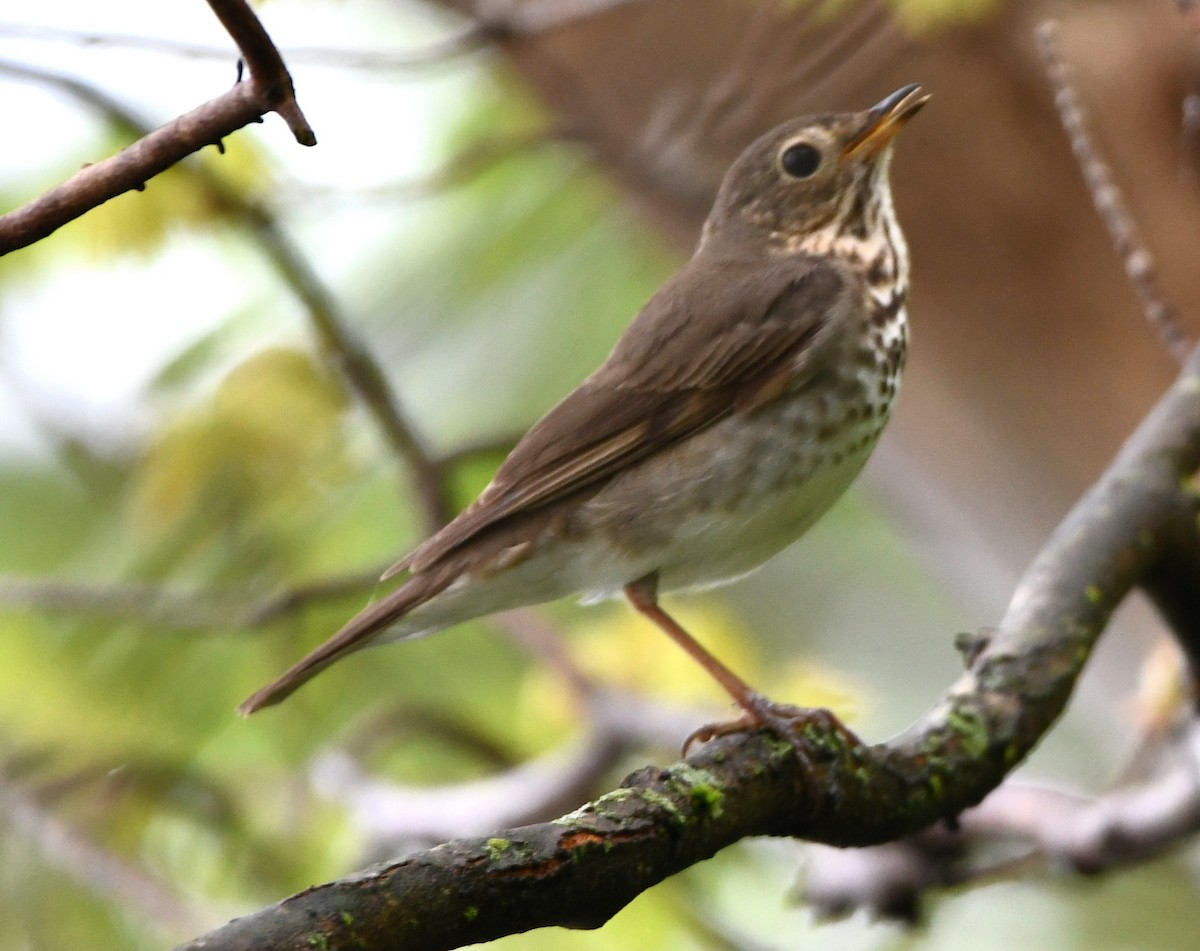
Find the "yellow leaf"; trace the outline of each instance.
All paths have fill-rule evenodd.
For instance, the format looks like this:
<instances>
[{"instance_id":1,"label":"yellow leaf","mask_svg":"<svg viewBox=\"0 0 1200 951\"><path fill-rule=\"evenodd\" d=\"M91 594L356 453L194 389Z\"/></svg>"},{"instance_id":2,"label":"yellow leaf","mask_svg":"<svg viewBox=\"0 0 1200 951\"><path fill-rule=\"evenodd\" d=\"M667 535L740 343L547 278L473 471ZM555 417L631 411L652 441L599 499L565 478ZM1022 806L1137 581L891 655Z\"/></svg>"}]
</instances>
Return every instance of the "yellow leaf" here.
<instances>
[{"instance_id":1,"label":"yellow leaf","mask_svg":"<svg viewBox=\"0 0 1200 951\"><path fill-rule=\"evenodd\" d=\"M172 232L186 228L207 226L223 218L229 211L226 193L247 193L267 179L267 163L242 130L228 139L224 153L208 147L146 181L141 190L124 193L83 215L72 227L72 231L93 258L103 260L131 252L146 255L156 252ZM116 152L127 143L114 141L112 151Z\"/></svg>"},{"instance_id":2,"label":"yellow leaf","mask_svg":"<svg viewBox=\"0 0 1200 951\"><path fill-rule=\"evenodd\" d=\"M209 401L181 415L149 448L140 467L134 494L134 515L141 524L166 533L195 517L218 521L224 517L286 517L317 495L326 481L344 476L342 424L346 401L340 387L303 352L282 346L261 351L231 370Z\"/></svg>"}]
</instances>

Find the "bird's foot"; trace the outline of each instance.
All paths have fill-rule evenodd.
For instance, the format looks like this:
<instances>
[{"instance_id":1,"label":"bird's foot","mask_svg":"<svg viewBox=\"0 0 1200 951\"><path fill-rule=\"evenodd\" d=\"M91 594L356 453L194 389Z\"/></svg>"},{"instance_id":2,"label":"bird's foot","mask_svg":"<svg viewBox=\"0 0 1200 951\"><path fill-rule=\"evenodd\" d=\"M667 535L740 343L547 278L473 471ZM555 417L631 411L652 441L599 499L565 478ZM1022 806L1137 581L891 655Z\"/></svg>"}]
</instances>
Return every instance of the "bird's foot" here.
<instances>
[{"instance_id":1,"label":"bird's foot","mask_svg":"<svg viewBox=\"0 0 1200 951\"><path fill-rule=\"evenodd\" d=\"M705 725L694 731L685 740L683 751L685 757L693 744L707 742L719 737L736 733L767 729L791 745L802 767L809 773L813 767L813 754L820 747L829 744L848 747L860 747L865 744L830 711L824 708L805 708L775 702L759 694L750 694L742 704L745 713L736 720Z\"/></svg>"}]
</instances>

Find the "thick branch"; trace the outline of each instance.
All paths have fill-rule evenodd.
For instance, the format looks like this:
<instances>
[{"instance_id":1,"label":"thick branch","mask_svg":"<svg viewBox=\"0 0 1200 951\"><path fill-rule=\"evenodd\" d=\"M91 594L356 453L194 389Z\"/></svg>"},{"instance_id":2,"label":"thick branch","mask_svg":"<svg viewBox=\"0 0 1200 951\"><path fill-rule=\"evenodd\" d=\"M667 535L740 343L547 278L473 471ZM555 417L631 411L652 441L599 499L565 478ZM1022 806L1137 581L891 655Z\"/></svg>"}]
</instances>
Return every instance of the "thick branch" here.
<instances>
[{"instance_id":1,"label":"thick branch","mask_svg":"<svg viewBox=\"0 0 1200 951\"><path fill-rule=\"evenodd\" d=\"M1162 539L1179 514L1180 483L1200 465L1200 355L1196 351L1181 376L1135 433L1106 473L1064 520L1024 576L999 627L967 672L920 722L890 743L855 747L837 737L811 732L815 775L802 776L789 744L764 734L724 738L667 770L648 768L630 777L620 789L559 820L478 839L461 840L306 891L226 926L185 947L215 949L380 948L445 949L542 926L596 927L647 887L748 835L789 835L837 845L862 845L896 839L977 804L1024 758L1062 711L1092 647L1116 606L1155 564L1164 550Z\"/></svg>"},{"instance_id":2,"label":"thick branch","mask_svg":"<svg viewBox=\"0 0 1200 951\"><path fill-rule=\"evenodd\" d=\"M1181 492L1179 503L1180 511L1170 530L1162 535L1164 555L1142 581L1142 588L1173 632L1188 661L1194 682L1200 682L1200 528L1198 524L1194 497Z\"/></svg>"},{"instance_id":3,"label":"thick branch","mask_svg":"<svg viewBox=\"0 0 1200 951\"><path fill-rule=\"evenodd\" d=\"M801 899L823 917L838 917L857 911L909 921L919 917L920 900L934 888L989 883L1026 874L1031 868L1068 869L1093 875L1162 855L1200 829L1200 722L1192 718L1174 726L1170 739L1158 753L1155 774L1093 797L1042 786L1005 783L976 808L964 814L954 830L937 825L905 840L862 850L816 849L808 858Z\"/></svg>"}]
</instances>

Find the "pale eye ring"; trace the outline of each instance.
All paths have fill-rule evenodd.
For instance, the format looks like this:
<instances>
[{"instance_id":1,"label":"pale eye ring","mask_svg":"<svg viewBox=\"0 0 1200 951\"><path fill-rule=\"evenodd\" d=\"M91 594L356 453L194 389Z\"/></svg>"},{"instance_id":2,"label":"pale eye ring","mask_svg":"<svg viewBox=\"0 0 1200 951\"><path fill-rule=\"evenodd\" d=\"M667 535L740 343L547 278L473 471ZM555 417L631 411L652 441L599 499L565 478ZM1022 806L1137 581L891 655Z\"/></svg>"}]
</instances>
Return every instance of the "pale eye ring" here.
<instances>
[{"instance_id":1,"label":"pale eye ring","mask_svg":"<svg viewBox=\"0 0 1200 951\"><path fill-rule=\"evenodd\" d=\"M820 166L822 158L820 150L810 143L801 141L787 146L780 154L779 163L785 173L794 178L801 179L807 178L814 174Z\"/></svg>"}]
</instances>

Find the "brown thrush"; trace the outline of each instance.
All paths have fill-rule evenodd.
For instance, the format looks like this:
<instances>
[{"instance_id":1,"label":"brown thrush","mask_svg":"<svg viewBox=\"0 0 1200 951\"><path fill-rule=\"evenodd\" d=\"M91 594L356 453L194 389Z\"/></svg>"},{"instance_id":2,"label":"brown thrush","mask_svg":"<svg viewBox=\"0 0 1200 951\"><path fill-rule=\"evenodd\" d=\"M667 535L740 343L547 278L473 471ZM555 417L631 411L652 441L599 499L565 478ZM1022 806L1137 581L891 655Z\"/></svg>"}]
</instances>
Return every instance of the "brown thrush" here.
<instances>
[{"instance_id":1,"label":"brown thrush","mask_svg":"<svg viewBox=\"0 0 1200 951\"><path fill-rule=\"evenodd\" d=\"M745 575L800 536L841 495L864 464L888 419L906 357L909 260L893 208L888 175L892 137L928 100L918 85L908 85L865 112L805 117L783 124L749 146L726 174L692 260L648 302L602 365L525 434L475 503L384 575L408 574L401 586L350 620L336 635L241 705L243 714L277 703L327 666L368 645L426 635L481 615L579 593L592 600L620 593L702 664L745 712L735 723L696 731L702 738L750 726L769 726L799 746L795 728L820 713L774 704L756 693L687 634L656 602L659 589L705 588Z\"/></svg>"}]
</instances>

